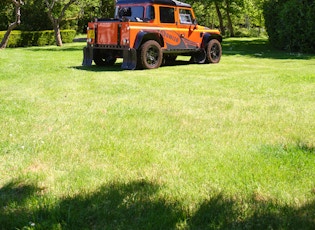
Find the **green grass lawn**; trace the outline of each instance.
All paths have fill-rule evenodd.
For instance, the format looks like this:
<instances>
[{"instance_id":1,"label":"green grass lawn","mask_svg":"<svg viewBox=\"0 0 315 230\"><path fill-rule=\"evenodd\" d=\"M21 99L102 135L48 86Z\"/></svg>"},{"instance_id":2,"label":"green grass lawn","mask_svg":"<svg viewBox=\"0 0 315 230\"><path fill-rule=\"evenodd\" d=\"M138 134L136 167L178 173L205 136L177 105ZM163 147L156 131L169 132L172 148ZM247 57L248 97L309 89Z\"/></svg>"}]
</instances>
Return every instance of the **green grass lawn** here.
<instances>
[{"instance_id":1,"label":"green grass lawn","mask_svg":"<svg viewBox=\"0 0 315 230\"><path fill-rule=\"evenodd\" d=\"M315 229L315 56L302 54L291 54L272 49L264 39L248 39L225 39L223 45L223 55L220 63L215 65L188 64L187 58L180 58L176 65L141 71L120 71L121 60L112 68L81 67L83 43L66 44L62 48L53 46L21 48L0 50L0 229Z\"/></svg>"}]
</instances>

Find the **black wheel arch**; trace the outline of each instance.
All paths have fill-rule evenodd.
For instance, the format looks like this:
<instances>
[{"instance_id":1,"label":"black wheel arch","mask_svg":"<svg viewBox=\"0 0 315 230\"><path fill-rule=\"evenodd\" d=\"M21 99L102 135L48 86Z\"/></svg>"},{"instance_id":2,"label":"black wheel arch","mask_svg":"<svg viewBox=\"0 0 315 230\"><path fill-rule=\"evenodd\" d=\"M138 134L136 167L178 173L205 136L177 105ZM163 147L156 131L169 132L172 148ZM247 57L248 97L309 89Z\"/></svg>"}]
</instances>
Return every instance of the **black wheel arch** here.
<instances>
[{"instance_id":1,"label":"black wheel arch","mask_svg":"<svg viewBox=\"0 0 315 230\"><path fill-rule=\"evenodd\" d=\"M162 48L163 46L164 48L164 40L161 34L157 32L143 31L142 31L138 33L136 38L135 43L133 48L138 49L140 48L142 44L149 40L154 40L160 44Z\"/></svg>"},{"instance_id":2,"label":"black wheel arch","mask_svg":"<svg viewBox=\"0 0 315 230\"><path fill-rule=\"evenodd\" d=\"M210 41L210 40L215 39L219 41L221 43L223 39L222 40L222 36L217 34L205 33L203 36L202 42L201 44L201 48L205 48Z\"/></svg>"}]
</instances>

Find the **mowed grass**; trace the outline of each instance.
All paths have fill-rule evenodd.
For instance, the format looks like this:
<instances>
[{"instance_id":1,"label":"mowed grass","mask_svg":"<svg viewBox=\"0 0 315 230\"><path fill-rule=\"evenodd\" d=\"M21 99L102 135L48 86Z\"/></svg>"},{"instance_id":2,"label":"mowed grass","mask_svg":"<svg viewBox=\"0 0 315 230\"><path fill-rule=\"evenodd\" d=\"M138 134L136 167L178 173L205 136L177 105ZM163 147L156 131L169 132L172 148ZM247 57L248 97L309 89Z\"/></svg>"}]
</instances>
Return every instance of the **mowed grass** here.
<instances>
[{"instance_id":1,"label":"mowed grass","mask_svg":"<svg viewBox=\"0 0 315 230\"><path fill-rule=\"evenodd\" d=\"M221 63L214 65L188 64L187 58L179 58L177 64L153 70L120 71L121 59L113 68L81 67L83 43L66 44L61 48L52 46L9 49L0 50L0 229L315 229L315 56L302 54L292 54L272 49L264 39L248 39L224 39Z\"/></svg>"}]
</instances>

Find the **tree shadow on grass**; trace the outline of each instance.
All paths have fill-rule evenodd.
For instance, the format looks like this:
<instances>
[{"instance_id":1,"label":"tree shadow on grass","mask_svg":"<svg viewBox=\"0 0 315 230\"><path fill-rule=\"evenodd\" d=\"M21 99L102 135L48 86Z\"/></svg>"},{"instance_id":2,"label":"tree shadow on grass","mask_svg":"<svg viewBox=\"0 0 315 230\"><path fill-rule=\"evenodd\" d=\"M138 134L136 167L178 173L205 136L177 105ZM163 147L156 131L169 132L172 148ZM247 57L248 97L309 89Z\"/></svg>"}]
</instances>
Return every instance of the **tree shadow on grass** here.
<instances>
[{"instance_id":1,"label":"tree shadow on grass","mask_svg":"<svg viewBox=\"0 0 315 230\"><path fill-rule=\"evenodd\" d=\"M37 197L38 202L34 207L30 207L26 202L20 202L20 200L31 202L32 198L38 189L31 185L23 185L18 191L22 190L26 192L16 192L15 182L9 183L0 189L1 194L0 229L20 229L34 225L35 229L136 229L174 229L178 220L182 218L182 213L179 209L179 205L155 196L160 187L158 185L144 181L135 181L127 184L113 183L101 187L93 193L89 194L80 194L76 196L63 198L59 200L54 204L46 204L47 200L42 197Z\"/></svg>"},{"instance_id":2,"label":"tree shadow on grass","mask_svg":"<svg viewBox=\"0 0 315 230\"><path fill-rule=\"evenodd\" d=\"M240 55L253 57L258 58L282 59L302 59L306 60L315 59L315 54L289 53L272 47L267 39L262 39L256 38L258 39L228 39L222 43L223 54L228 56L233 55Z\"/></svg>"},{"instance_id":3,"label":"tree shadow on grass","mask_svg":"<svg viewBox=\"0 0 315 230\"><path fill-rule=\"evenodd\" d=\"M16 229L17 227L21 227L25 225L26 222L28 225L31 219L31 214L32 210L27 207L27 202L35 196L41 190L34 185L26 183L20 180L15 180L8 183L1 188L0 189L0 229L6 230L7 229Z\"/></svg>"},{"instance_id":4,"label":"tree shadow on grass","mask_svg":"<svg viewBox=\"0 0 315 230\"><path fill-rule=\"evenodd\" d=\"M61 198L53 202L37 193L40 189L35 186L18 182L11 182L0 189L1 197L0 217L1 229L20 229L24 228L45 229L175 229L181 226L187 229L301 229L315 229L315 201L298 208L287 206L282 206L270 201L253 199L246 208L242 203L222 194L218 194L203 202L196 212L191 213L179 202L164 198L158 195L160 185L143 180L127 183L112 183L102 186L95 192L88 194L80 194L70 197Z\"/></svg>"},{"instance_id":5,"label":"tree shadow on grass","mask_svg":"<svg viewBox=\"0 0 315 230\"><path fill-rule=\"evenodd\" d=\"M220 194L207 201L203 202L199 209L191 219L189 225L190 229L263 229L261 230L270 229L315 229L315 200L301 207L282 206L271 200L260 200L254 197L252 201L246 204L235 200L232 198L226 197Z\"/></svg>"},{"instance_id":6,"label":"tree shadow on grass","mask_svg":"<svg viewBox=\"0 0 315 230\"><path fill-rule=\"evenodd\" d=\"M159 191L159 186L145 181L136 181L126 184L119 184L113 183L102 187L94 193L86 196L81 195L71 198L67 198L61 201L54 211L59 220L66 229L115 229L167 229L174 228L181 215L181 213L175 203L168 202L162 198L157 198L154 195Z\"/></svg>"}]
</instances>

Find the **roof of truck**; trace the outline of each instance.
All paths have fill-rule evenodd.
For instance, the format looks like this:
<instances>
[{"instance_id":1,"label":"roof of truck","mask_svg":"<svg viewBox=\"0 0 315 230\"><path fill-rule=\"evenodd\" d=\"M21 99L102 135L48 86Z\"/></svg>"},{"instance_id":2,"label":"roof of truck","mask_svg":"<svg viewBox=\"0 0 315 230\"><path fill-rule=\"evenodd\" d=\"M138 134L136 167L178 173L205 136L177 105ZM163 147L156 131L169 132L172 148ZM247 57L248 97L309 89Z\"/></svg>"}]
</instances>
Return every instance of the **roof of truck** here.
<instances>
[{"instance_id":1,"label":"roof of truck","mask_svg":"<svg viewBox=\"0 0 315 230\"><path fill-rule=\"evenodd\" d=\"M116 4L129 4L146 3L150 3L166 5L178 6L191 7L191 5L186 3L175 0L116 0Z\"/></svg>"}]
</instances>

